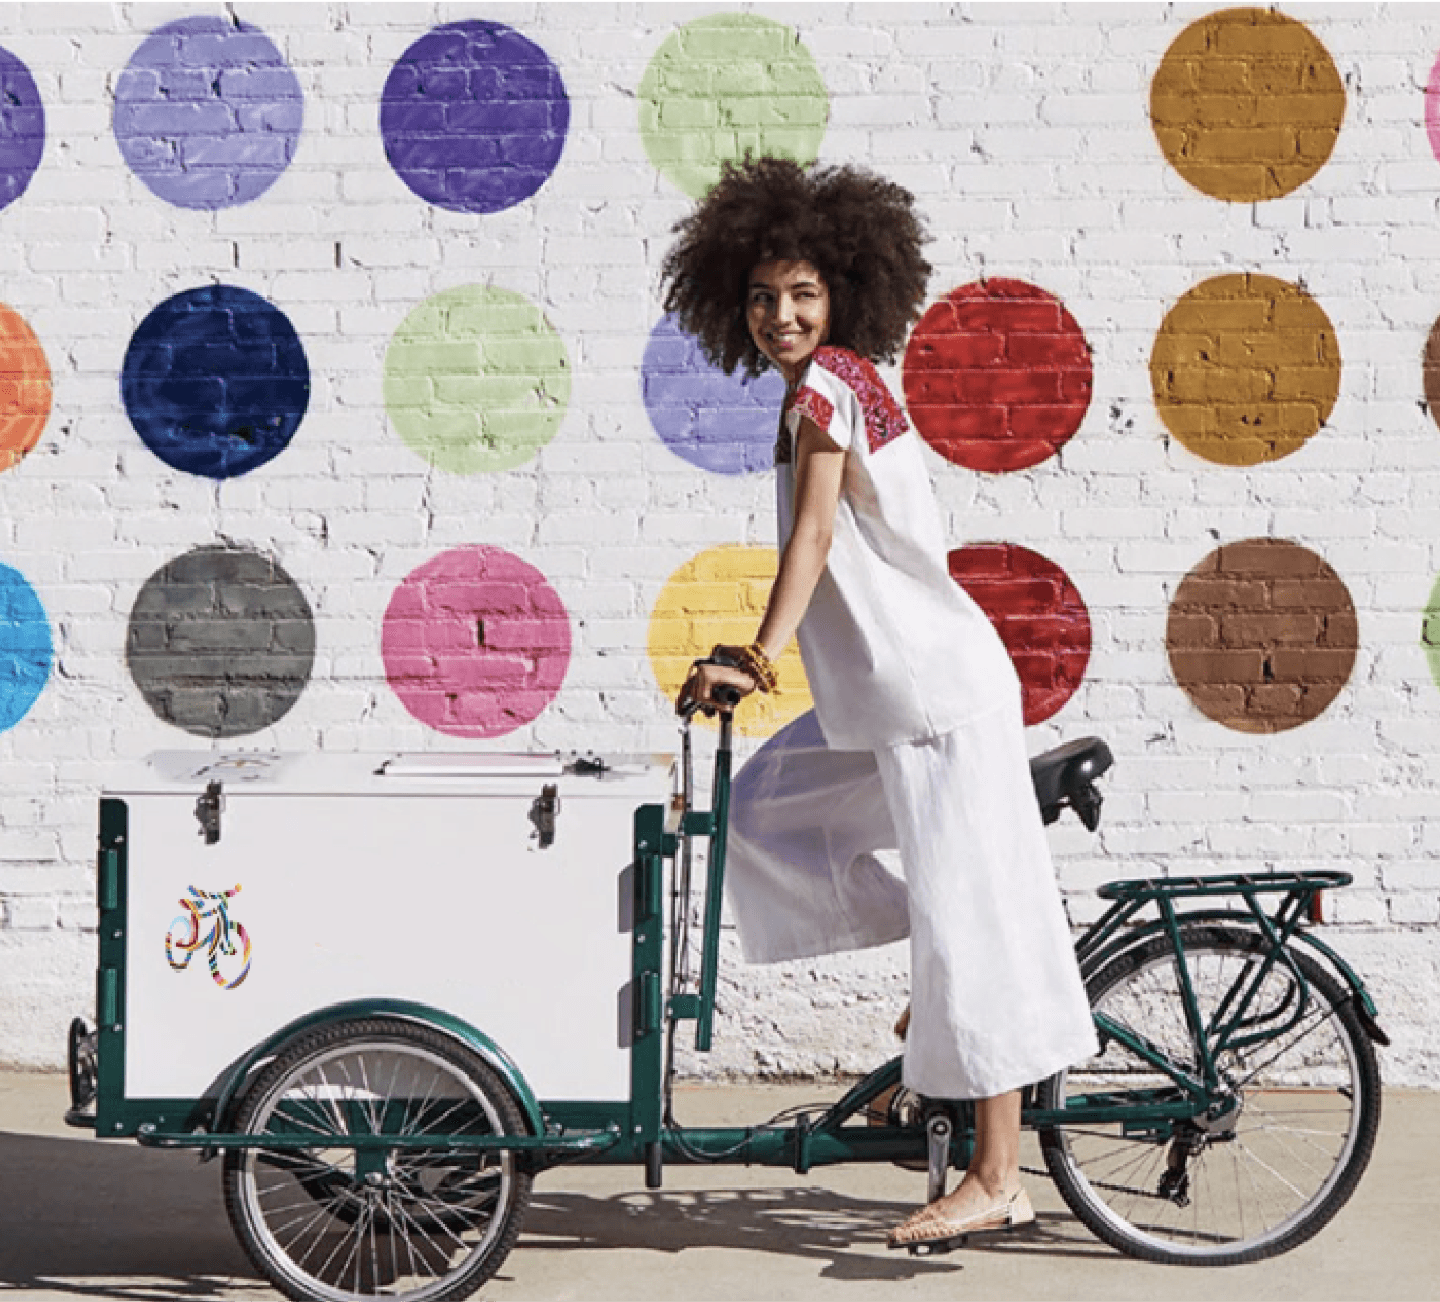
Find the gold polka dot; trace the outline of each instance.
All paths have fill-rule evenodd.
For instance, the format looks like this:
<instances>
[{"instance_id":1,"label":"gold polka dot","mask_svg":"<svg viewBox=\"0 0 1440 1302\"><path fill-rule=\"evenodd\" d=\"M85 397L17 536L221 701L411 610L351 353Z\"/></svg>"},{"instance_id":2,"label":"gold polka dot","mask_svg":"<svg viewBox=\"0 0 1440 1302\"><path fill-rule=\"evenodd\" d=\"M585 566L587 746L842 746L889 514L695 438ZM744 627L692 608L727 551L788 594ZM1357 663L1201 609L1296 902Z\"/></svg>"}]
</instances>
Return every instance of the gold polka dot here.
<instances>
[{"instance_id":1,"label":"gold polka dot","mask_svg":"<svg viewBox=\"0 0 1440 1302\"><path fill-rule=\"evenodd\" d=\"M1175 437L1196 455L1220 464L1245 466L1282 459L1302 446L1326 422L1338 395L1341 361L1333 327L1322 308L1299 287L1265 275L1244 274L1213 277L1187 292L1168 313L1157 334L1150 361L1153 394L1159 414Z\"/></svg>"},{"instance_id":2,"label":"gold polka dot","mask_svg":"<svg viewBox=\"0 0 1440 1302\"><path fill-rule=\"evenodd\" d=\"M654 607L650 623L648 645L651 665L662 692L673 701L695 659L707 655L715 644L746 645L754 639L778 570L778 556L773 548L722 544L695 555L671 575ZM742 702L735 714L735 727L741 734L767 737L811 708L813 704L797 644L794 640L776 662L780 692L775 694L754 693Z\"/></svg>"},{"instance_id":3,"label":"gold polka dot","mask_svg":"<svg viewBox=\"0 0 1440 1302\"><path fill-rule=\"evenodd\" d=\"M1169 48L1152 82L1150 105L1152 125L1164 155L1186 181L1213 198L1238 202L1266 200L1289 194L1316 174L1332 153L1344 115L1346 98L1342 80L1326 49L1304 24L1270 10L1243 8L1213 13L1189 25Z\"/></svg>"}]
</instances>

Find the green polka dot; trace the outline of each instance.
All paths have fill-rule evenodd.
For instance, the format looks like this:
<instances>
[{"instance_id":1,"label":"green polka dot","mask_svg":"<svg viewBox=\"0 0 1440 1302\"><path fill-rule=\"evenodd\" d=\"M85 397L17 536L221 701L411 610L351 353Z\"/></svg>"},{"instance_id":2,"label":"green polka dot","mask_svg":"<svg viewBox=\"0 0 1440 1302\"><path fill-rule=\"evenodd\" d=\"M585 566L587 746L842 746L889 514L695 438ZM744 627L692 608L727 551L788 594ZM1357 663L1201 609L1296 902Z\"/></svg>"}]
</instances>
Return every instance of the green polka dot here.
<instances>
[{"instance_id":1,"label":"green polka dot","mask_svg":"<svg viewBox=\"0 0 1440 1302\"><path fill-rule=\"evenodd\" d=\"M740 161L745 155L786 157L807 165L815 160L828 118L828 93L814 61L791 27L751 14L720 14L697 19L673 31L653 57L640 86L640 128L647 154L660 173L693 199L700 197L718 180L723 161Z\"/></svg>"},{"instance_id":2,"label":"green polka dot","mask_svg":"<svg viewBox=\"0 0 1440 1302\"><path fill-rule=\"evenodd\" d=\"M407 446L439 468L455 474L508 470L530 461L553 436L565 414L570 394L569 358L564 344L535 305L516 293L492 287L467 284L441 292L415 308L396 331L385 358L384 397L388 415Z\"/></svg>"},{"instance_id":3,"label":"green polka dot","mask_svg":"<svg viewBox=\"0 0 1440 1302\"><path fill-rule=\"evenodd\" d=\"M1437 578L1424 614L1421 642L1427 657L1429 668L1436 685L1440 687L1440 578Z\"/></svg>"}]
</instances>

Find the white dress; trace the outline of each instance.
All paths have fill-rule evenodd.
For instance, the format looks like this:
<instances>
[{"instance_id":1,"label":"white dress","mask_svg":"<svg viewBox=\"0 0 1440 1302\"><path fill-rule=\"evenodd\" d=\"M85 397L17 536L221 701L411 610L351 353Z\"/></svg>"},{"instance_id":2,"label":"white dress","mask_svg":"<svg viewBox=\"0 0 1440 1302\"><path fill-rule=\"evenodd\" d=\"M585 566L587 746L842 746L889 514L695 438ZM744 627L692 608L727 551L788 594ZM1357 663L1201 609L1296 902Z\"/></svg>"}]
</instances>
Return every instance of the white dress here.
<instances>
[{"instance_id":1,"label":"white dress","mask_svg":"<svg viewBox=\"0 0 1440 1302\"><path fill-rule=\"evenodd\" d=\"M744 954L752 962L772 962L911 939L912 1017L905 1058L905 1085L931 1098L985 1098L1039 1079L1096 1052L1093 1029L1029 774L1017 676L991 622L947 573L942 523L915 433L872 365L845 349L817 349L783 422L776 463L781 547L793 528L794 469L789 449L802 416L812 419L847 454L830 555L798 633L815 708L771 738L737 775L731 808L727 887ZM892 872L885 851L898 849L904 878Z\"/></svg>"}]
</instances>

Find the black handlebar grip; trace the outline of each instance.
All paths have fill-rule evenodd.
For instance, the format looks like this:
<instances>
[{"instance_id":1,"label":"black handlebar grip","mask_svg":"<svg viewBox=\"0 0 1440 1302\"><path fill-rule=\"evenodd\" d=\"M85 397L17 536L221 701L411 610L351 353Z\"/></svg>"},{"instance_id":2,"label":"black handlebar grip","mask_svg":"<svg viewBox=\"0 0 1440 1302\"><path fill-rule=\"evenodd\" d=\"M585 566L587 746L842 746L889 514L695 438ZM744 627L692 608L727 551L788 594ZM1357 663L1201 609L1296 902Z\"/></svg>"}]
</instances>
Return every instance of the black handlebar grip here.
<instances>
[{"instance_id":1,"label":"black handlebar grip","mask_svg":"<svg viewBox=\"0 0 1440 1302\"><path fill-rule=\"evenodd\" d=\"M733 710L738 705L742 698L741 692L732 685L717 685L712 694L714 698L722 707Z\"/></svg>"}]
</instances>

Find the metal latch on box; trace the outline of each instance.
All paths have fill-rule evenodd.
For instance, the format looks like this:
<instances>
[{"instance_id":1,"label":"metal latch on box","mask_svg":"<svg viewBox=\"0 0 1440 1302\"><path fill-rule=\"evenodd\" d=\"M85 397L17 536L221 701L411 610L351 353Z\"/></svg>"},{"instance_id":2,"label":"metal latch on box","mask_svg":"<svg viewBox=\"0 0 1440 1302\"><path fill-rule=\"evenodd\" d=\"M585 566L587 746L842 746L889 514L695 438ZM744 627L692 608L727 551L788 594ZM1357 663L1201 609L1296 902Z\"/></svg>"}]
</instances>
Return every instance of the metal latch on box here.
<instances>
[{"instance_id":1,"label":"metal latch on box","mask_svg":"<svg viewBox=\"0 0 1440 1302\"><path fill-rule=\"evenodd\" d=\"M194 812L206 844L213 845L219 841L221 833L221 813L223 805L222 786L219 781L211 781L196 802Z\"/></svg>"},{"instance_id":2,"label":"metal latch on box","mask_svg":"<svg viewBox=\"0 0 1440 1302\"><path fill-rule=\"evenodd\" d=\"M535 830L533 836L539 849L549 848L554 842L556 820L559 810L558 787L554 784L545 784L541 793L532 803L529 813L529 819Z\"/></svg>"}]
</instances>

